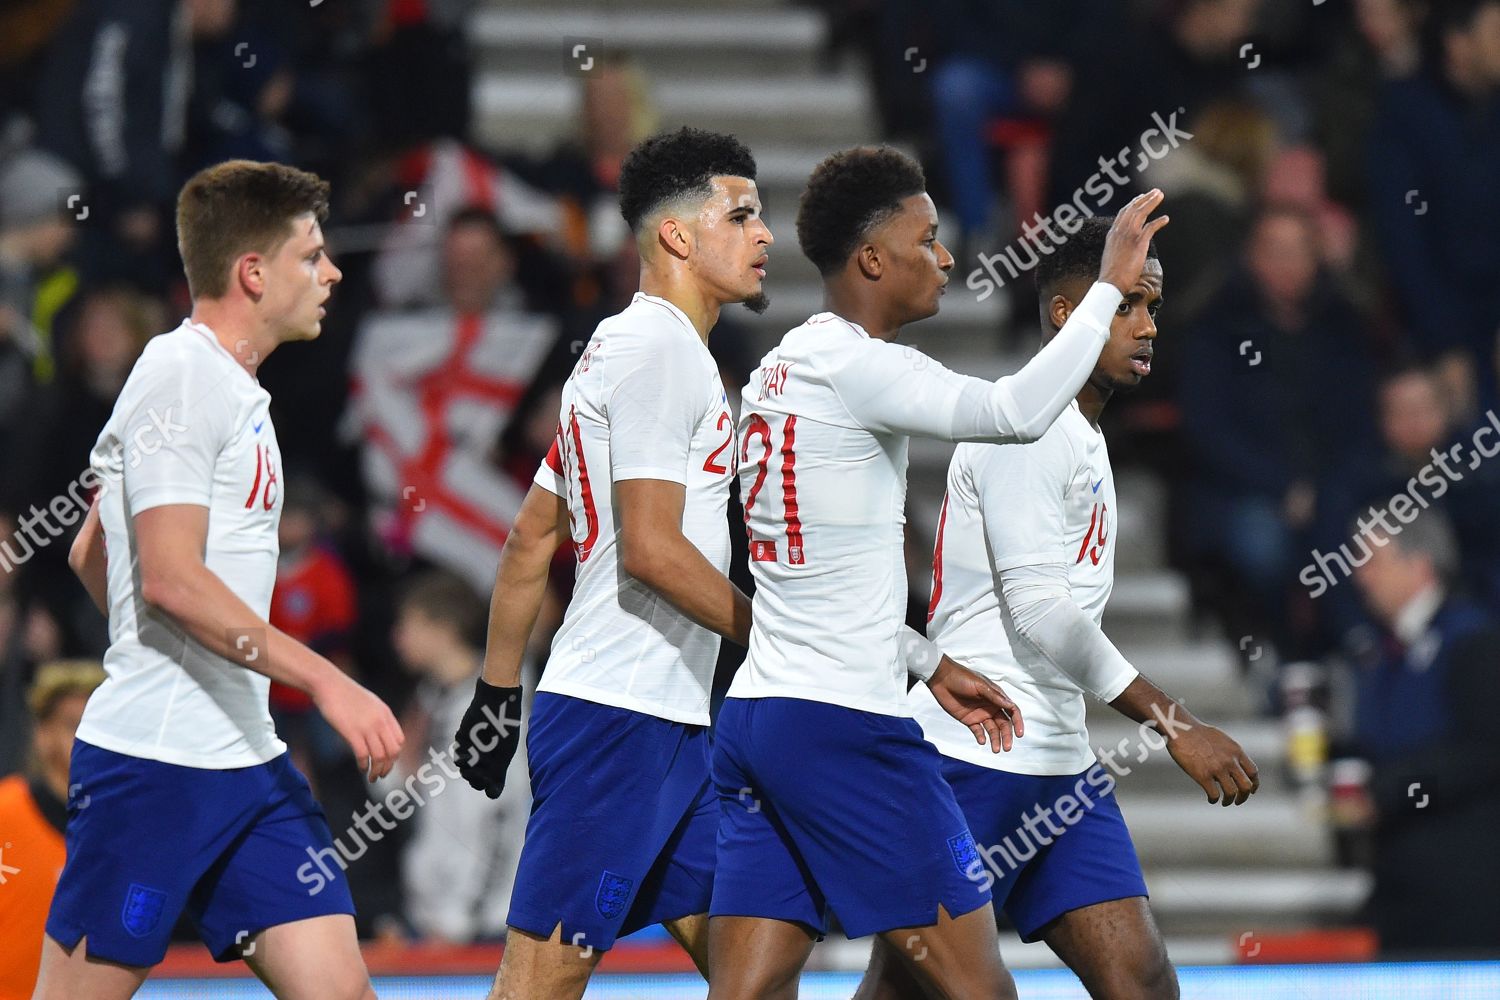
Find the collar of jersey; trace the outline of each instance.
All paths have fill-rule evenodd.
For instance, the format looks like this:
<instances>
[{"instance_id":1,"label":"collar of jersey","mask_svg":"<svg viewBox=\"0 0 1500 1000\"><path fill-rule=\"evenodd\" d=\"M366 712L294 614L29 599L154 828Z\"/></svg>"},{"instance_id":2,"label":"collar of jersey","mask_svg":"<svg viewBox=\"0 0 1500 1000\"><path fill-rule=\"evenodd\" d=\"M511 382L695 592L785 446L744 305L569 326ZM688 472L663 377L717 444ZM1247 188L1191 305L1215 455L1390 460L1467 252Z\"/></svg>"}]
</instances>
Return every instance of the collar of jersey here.
<instances>
[{"instance_id":1,"label":"collar of jersey","mask_svg":"<svg viewBox=\"0 0 1500 1000\"><path fill-rule=\"evenodd\" d=\"M671 312L694 337L698 338L697 330L682 310L672 303L664 298L638 291L633 295L632 303L643 301L661 306Z\"/></svg>"},{"instance_id":2,"label":"collar of jersey","mask_svg":"<svg viewBox=\"0 0 1500 1000\"><path fill-rule=\"evenodd\" d=\"M873 339L862 326L832 312L825 311L815 314L809 318L806 325L820 324L834 321L842 323L847 326L866 339Z\"/></svg>"},{"instance_id":3,"label":"collar of jersey","mask_svg":"<svg viewBox=\"0 0 1500 1000\"><path fill-rule=\"evenodd\" d=\"M183 325L201 336L209 345L213 349L233 364L234 368L247 377L256 385L260 385L257 377L250 375L233 355L222 346L213 330L205 324L187 318L183 319Z\"/></svg>"}]
</instances>

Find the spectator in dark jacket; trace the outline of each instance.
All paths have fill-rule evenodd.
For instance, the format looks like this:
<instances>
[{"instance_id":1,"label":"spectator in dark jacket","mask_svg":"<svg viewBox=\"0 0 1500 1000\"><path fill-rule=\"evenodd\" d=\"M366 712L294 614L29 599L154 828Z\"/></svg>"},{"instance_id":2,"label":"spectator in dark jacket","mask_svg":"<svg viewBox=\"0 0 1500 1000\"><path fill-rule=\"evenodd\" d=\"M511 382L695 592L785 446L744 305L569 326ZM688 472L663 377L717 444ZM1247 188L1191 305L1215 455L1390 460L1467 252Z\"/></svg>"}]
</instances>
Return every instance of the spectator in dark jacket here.
<instances>
[{"instance_id":1,"label":"spectator in dark jacket","mask_svg":"<svg viewBox=\"0 0 1500 1000\"><path fill-rule=\"evenodd\" d=\"M1473 603L1449 590L1457 562L1456 543L1443 515L1428 509L1394 532L1372 535L1368 561L1354 570L1355 583L1384 629L1376 652L1358 672L1354 749L1372 765L1367 812L1374 825L1376 882L1372 905L1374 921L1385 953L1484 952L1493 956L1500 947L1500 856L1493 848L1500 824L1500 801L1492 794L1500 774L1500 746L1493 738L1494 720L1500 716L1500 676L1494 652L1500 639L1494 620Z\"/></svg>"},{"instance_id":2,"label":"spectator in dark jacket","mask_svg":"<svg viewBox=\"0 0 1500 1000\"><path fill-rule=\"evenodd\" d=\"M1413 491L1412 482L1424 500L1447 516L1459 545L1458 573L1467 591L1493 609L1500 608L1500 541L1493 529L1494 512L1500 509L1500 462L1486 460L1495 430L1481 431L1456 422L1440 379L1427 367L1413 365L1399 368L1381 380L1377 393L1379 444L1374 455L1352 455L1331 478L1319 506L1320 538L1314 540L1318 550L1329 551L1350 540L1349 523L1353 517L1389 507L1395 496ZM1365 620L1357 596L1337 587L1320 599L1328 608L1333 638L1341 638ZM1445 456L1448 460L1439 466L1436 459Z\"/></svg>"},{"instance_id":3,"label":"spectator in dark jacket","mask_svg":"<svg viewBox=\"0 0 1500 1000\"><path fill-rule=\"evenodd\" d=\"M45 59L38 88L38 144L82 170L88 188L87 205L94 235L107 231L114 243L102 241L95 248L95 265L103 270L130 268L123 276L155 285L165 285L165 272L176 263L168 214L181 180L176 157L184 141L192 82L193 39L223 35L233 23L237 0L79 0L71 16L58 32Z\"/></svg>"},{"instance_id":4,"label":"spectator in dark jacket","mask_svg":"<svg viewBox=\"0 0 1500 1000\"><path fill-rule=\"evenodd\" d=\"M1269 208L1252 224L1245 265L1205 310L1195 331L1184 337L1180 394L1183 424L1194 472L1190 489L1188 534L1199 555L1220 560L1249 592L1254 605L1245 626L1260 636L1271 636L1284 651L1306 637L1307 628L1288 629L1286 595L1306 551L1325 475L1337 460L1369 452L1372 376L1359 316L1317 264L1316 235L1310 218L1294 209Z\"/></svg>"},{"instance_id":5,"label":"spectator in dark jacket","mask_svg":"<svg viewBox=\"0 0 1500 1000\"><path fill-rule=\"evenodd\" d=\"M1369 211L1398 303L1421 356L1438 360L1449 391L1470 411L1476 395L1487 404L1494 398L1494 340L1500 324L1500 245L1492 236L1500 226L1500 12L1500 0L1448 0L1433 7L1429 25L1433 38L1426 73L1386 84L1369 145Z\"/></svg>"}]
</instances>

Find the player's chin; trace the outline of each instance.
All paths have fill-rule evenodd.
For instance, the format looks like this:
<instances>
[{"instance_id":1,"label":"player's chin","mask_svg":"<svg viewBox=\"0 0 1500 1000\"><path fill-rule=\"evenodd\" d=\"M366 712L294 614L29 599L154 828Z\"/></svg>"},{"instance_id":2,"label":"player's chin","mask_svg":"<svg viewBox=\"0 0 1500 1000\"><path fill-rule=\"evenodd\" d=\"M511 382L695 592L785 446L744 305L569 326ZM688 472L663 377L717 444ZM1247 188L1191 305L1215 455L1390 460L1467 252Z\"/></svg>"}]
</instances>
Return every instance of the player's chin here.
<instances>
[{"instance_id":1,"label":"player's chin","mask_svg":"<svg viewBox=\"0 0 1500 1000\"><path fill-rule=\"evenodd\" d=\"M946 282L938 286L933 292L928 303L929 309L928 316L935 315L940 311L943 297L946 293Z\"/></svg>"},{"instance_id":2,"label":"player's chin","mask_svg":"<svg viewBox=\"0 0 1500 1000\"><path fill-rule=\"evenodd\" d=\"M313 319L296 327L293 331L292 339L298 341L309 341L318 339L322 332L322 324L321 319Z\"/></svg>"},{"instance_id":3,"label":"player's chin","mask_svg":"<svg viewBox=\"0 0 1500 1000\"><path fill-rule=\"evenodd\" d=\"M758 287L738 300L745 308L758 315L765 314L770 304L769 297L762 288Z\"/></svg>"},{"instance_id":4,"label":"player's chin","mask_svg":"<svg viewBox=\"0 0 1500 1000\"><path fill-rule=\"evenodd\" d=\"M937 315L940 311L940 296L934 295L930 300L922 304L906 322L917 322L931 317Z\"/></svg>"}]
</instances>

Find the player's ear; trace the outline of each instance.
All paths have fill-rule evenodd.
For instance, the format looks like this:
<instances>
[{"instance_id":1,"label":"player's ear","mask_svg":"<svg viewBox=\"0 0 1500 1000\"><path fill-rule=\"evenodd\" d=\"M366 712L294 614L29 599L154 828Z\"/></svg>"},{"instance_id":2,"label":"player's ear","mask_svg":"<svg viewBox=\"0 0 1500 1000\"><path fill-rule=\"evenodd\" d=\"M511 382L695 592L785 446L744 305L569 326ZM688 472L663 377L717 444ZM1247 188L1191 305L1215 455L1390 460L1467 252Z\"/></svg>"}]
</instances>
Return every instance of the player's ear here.
<instances>
[{"instance_id":1,"label":"player's ear","mask_svg":"<svg viewBox=\"0 0 1500 1000\"><path fill-rule=\"evenodd\" d=\"M693 244L693 236L682 221L670 216L662 218L657 228L657 243L666 252L679 259L686 259Z\"/></svg>"},{"instance_id":2,"label":"player's ear","mask_svg":"<svg viewBox=\"0 0 1500 1000\"><path fill-rule=\"evenodd\" d=\"M1048 306L1048 316L1055 329L1061 329L1073 311L1074 304L1060 294L1053 294Z\"/></svg>"},{"instance_id":3,"label":"player's ear","mask_svg":"<svg viewBox=\"0 0 1500 1000\"><path fill-rule=\"evenodd\" d=\"M235 265L235 278L242 289L249 297L259 298L265 291L266 259L258 253L249 253L237 258Z\"/></svg>"},{"instance_id":4,"label":"player's ear","mask_svg":"<svg viewBox=\"0 0 1500 1000\"><path fill-rule=\"evenodd\" d=\"M871 280L878 280L883 272L883 260L879 248L872 242L863 244L855 250L855 259L863 276Z\"/></svg>"}]
</instances>

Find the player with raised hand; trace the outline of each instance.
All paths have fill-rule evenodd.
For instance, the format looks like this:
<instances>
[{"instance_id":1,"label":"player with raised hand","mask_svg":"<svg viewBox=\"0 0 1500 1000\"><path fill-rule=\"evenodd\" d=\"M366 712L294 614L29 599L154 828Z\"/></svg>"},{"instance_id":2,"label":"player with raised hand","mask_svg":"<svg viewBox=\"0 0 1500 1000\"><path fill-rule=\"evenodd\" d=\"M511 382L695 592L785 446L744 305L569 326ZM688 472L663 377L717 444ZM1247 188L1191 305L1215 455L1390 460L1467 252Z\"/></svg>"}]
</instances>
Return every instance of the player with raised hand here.
<instances>
[{"instance_id":1,"label":"player with raised hand","mask_svg":"<svg viewBox=\"0 0 1500 1000\"><path fill-rule=\"evenodd\" d=\"M274 730L267 703L272 678L307 692L373 779L389 772L404 735L388 707L326 659L269 625L266 619L276 574L282 462L258 368L280 344L317 338L326 301L342 275L325 251L320 225L328 212L328 185L313 175L279 164L230 161L203 170L186 182L177 205L178 241L193 302L191 318L149 343L129 376L91 455L91 475L101 486L70 553L70 564L111 624L105 682L87 702L73 750L65 864L49 916L36 998L107 1000L130 997L164 955L174 924L186 909L216 959L243 958L278 998L353 1000L374 996L356 938L351 895L341 872L313 895L294 874L311 851L334 850L327 822Z\"/></svg>"},{"instance_id":2,"label":"player with raised hand","mask_svg":"<svg viewBox=\"0 0 1500 1000\"><path fill-rule=\"evenodd\" d=\"M707 975L706 915L711 893L719 806L709 781L709 697L721 635L744 645L749 630L750 602L727 578L730 544L726 510L734 457L734 420L707 339L725 304L765 309L763 282L772 236L761 217L753 155L732 136L686 128L647 139L625 158L620 176L621 210L641 250L640 290L626 309L600 323L564 386L557 436L502 551L492 602L484 671L456 738L456 758L466 781L492 796L499 795L519 741L522 657L543 598L548 565L559 544L571 540L577 559L576 585L533 703L527 742L533 802L512 898L506 947L491 996L508 1000L580 998L594 966L619 935L662 922Z\"/></svg>"},{"instance_id":3,"label":"player with raised hand","mask_svg":"<svg viewBox=\"0 0 1500 1000\"><path fill-rule=\"evenodd\" d=\"M1113 793L1114 777L1094 757L1085 723L1086 692L1133 720L1155 724L1174 760L1204 789L1209 802L1241 805L1259 787L1256 766L1232 738L1198 720L1144 677L1121 655L1099 627L1112 587L1118 515L1113 477L1099 416L1114 392L1131 390L1151 373L1164 274L1153 249L1116 311L1107 344L1092 375L1067 410L1038 441L1022 444L962 444L951 461L935 556L929 630L935 643L1009 690L1030 721L1027 738L1004 757L975 753L960 727L918 688L909 695L912 710L925 735L943 754L942 768L985 858L983 882L1025 941L1044 940L1078 975L1092 997L1116 999L1177 996L1176 978L1147 903L1141 868ZM1035 271L1045 339L1055 338L1084 299L1104 254L1111 222L1097 217L1088 220ZM878 941L860 998L920 998L927 995L887 942Z\"/></svg>"},{"instance_id":4,"label":"player with raised hand","mask_svg":"<svg viewBox=\"0 0 1500 1000\"><path fill-rule=\"evenodd\" d=\"M714 778L723 807L709 936L712 1000L789 997L830 907L850 937L881 933L934 996L1012 997L1014 986L999 957L988 894L971 881L976 845L940 769L940 756L910 717L899 638L907 594L902 551L908 436L999 442L1036 440L1056 420L1093 371L1118 306L1139 275L1151 237L1167 218L1148 219L1163 197L1156 191L1133 200L1113 226L1098 278L1057 336L1021 372L994 382L959 375L895 341L903 326L935 314L954 259L937 239L937 216L919 165L894 149L860 148L833 155L813 171L796 222L803 250L823 275L827 310L785 335L742 392L740 475L757 587L748 657L730 688L715 731ZM1021 734L1019 715L984 693L963 700L968 711L992 711L1006 739ZM946 671L928 680L939 698Z\"/></svg>"}]
</instances>

